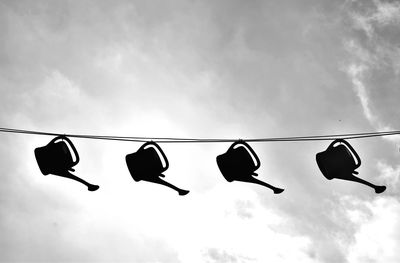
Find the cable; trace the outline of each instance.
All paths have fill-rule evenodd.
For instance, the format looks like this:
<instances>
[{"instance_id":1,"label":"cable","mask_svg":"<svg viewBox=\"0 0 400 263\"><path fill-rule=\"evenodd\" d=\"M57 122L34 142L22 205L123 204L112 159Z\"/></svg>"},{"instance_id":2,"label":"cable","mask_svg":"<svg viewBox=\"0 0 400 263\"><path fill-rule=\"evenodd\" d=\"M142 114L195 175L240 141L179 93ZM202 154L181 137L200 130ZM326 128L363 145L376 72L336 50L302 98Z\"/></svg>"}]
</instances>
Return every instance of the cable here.
<instances>
[{"instance_id":1,"label":"cable","mask_svg":"<svg viewBox=\"0 0 400 263\"><path fill-rule=\"evenodd\" d=\"M212 143L233 142L239 140L230 138L226 139L218 138L183 138L161 137L138 137L103 135L68 134L64 134L49 132L26 130L21 129L3 128L0 127L0 132L7 133L14 133L49 136L57 136L64 135L68 137L75 138L106 140L133 142L142 142L153 141L159 143ZM286 137L256 138L241 139L248 142L290 142L313 141L334 140L339 138L348 140L353 139L376 137L395 135L399 135L400 131L397 130L393 131L388 131L356 133L321 135L302 136Z\"/></svg>"}]
</instances>

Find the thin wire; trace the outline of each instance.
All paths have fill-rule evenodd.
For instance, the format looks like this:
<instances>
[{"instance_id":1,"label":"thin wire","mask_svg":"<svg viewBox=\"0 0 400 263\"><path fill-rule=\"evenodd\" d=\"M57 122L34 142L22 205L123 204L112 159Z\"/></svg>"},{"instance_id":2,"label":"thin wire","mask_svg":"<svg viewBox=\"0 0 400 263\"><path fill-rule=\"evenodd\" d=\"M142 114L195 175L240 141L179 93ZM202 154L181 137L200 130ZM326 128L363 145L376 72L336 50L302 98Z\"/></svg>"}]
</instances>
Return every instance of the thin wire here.
<instances>
[{"instance_id":1,"label":"thin wire","mask_svg":"<svg viewBox=\"0 0 400 263\"><path fill-rule=\"evenodd\" d=\"M98 135L76 134L64 134L48 132L18 129L6 128L0 128L0 132L9 133L14 133L49 136L57 136L64 135L68 137L75 138L106 140L132 142L144 142L153 141L159 143L209 143L232 142L237 141L237 138L234 139L230 138L226 139L218 138L183 138L161 137L142 137L134 136L136 137L122 136ZM241 139L248 142L290 142L313 141L317 141L332 140L340 138L343 139L355 139L386 136L399 135L400 131L396 130L394 131L386 131L374 132L356 133L321 135L302 136L286 137L256 138Z\"/></svg>"}]
</instances>

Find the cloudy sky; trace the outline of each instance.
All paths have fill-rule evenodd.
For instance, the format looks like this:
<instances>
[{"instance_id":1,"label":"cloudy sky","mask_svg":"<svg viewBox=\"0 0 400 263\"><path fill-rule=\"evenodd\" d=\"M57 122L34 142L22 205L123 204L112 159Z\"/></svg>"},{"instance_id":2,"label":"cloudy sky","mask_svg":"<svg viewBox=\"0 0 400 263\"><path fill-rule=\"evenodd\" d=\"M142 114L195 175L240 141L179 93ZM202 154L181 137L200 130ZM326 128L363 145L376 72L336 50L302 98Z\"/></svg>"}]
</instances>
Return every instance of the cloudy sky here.
<instances>
[{"instance_id":1,"label":"cloudy sky","mask_svg":"<svg viewBox=\"0 0 400 263\"><path fill-rule=\"evenodd\" d=\"M62 133L109 134L125 136L247 138L361 132L400 128L398 102L400 98L400 3L396 1L327 0L281 1L186 1L182 0L120 1L0 1L0 126ZM182 198L172 190L153 184L133 181L126 167L125 155L136 151L142 144L73 139L81 158L75 174L101 187L97 192L88 192L85 187L71 180L41 175L33 154L35 148L47 144L51 137L0 133L0 261L7 262L269 262L400 262L398 251L400 244L400 138L394 137L352 140L352 144L362 159L362 165L358 170L364 179L389 187L379 196L369 187L336 180L328 181L321 175L315 162L315 154L326 149L330 142L251 143L261 160L258 178L287 190L280 195L256 185L226 182L218 170L214 157L225 152L230 144L161 144L171 164L165 179L192 192Z\"/></svg>"}]
</instances>

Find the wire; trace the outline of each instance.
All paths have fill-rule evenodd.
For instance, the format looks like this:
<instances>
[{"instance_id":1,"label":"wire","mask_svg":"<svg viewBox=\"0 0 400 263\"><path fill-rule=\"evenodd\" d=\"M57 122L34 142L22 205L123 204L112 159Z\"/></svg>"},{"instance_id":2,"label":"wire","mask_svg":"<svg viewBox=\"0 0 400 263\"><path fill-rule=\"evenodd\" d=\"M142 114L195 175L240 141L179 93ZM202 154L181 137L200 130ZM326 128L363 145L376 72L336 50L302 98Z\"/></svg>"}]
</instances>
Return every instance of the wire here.
<instances>
[{"instance_id":1,"label":"wire","mask_svg":"<svg viewBox=\"0 0 400 263\"><path fill-rule=\"evenodd\" d=\"M7 133L13 133L37 135L50 136L57 136L64 135L68 137L75 138L118 141L133 142L144 142L153 141L159 143L212 143L233 142L239 140L230 138L225 139L221 138L184 138L162 137L153 137L123 136L101 135L73 134L64 134L49 132L26 130L21 129L3 128L0 127L0 132ZM349 140L354 139L387 136L396 135L400 135L400 130L395 130L393 131L388 131L356 133L321 135L300 136L288 137L252 138L241 139L248 142L290 142L313 141L335 140L340 138Z\"/></svg>"}]
</instances>

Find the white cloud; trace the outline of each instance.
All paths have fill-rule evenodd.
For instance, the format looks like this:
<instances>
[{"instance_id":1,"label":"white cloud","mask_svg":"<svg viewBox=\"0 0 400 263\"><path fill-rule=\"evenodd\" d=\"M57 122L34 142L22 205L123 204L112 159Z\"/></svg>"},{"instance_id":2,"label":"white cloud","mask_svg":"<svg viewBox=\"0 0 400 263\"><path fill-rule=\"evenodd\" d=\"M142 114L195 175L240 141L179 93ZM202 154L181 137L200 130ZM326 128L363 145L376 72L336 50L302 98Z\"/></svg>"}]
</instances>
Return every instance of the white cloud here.
<instances>
[{"instance_id":1,"label":"white cloud","mask_svg":"<svg viewBox=\"0 0 400 263\"><path fill-rule=\"evenodd\" d=\"M351 26L354 33L356 33L344 41L345 48L350 55L347 66L345 70L351 81L355 92L361 104L365 117L376 130L394 130L393 127L397 122L394 120L390 120L382 114L386 110L377 107L378 103L385 103L380 101L381 97L377 96L378 90L383 88L388 94L390 89L394 89L397 82L397 78L399 61L398 50L391 39L390 32L385 34L385 29L392 25L397 25L400 21L400 4L395 2L372 1L372 6L368 6L371 2L355 2L361 5L365 4L364 9L353 8L349 12L353 22ZM368 37L367 39L360 37L357 33L360 29L365 32ZM392 142L399 142L399 137L384 137ZM394 112L394 106L386 103L386 107ZM388 86L386 83L391 83L393 87ZM391 72L396 73L393 76Z\"/></svg>"},{"instance_id":2,"label":"white cloud","mask_svg":"<svg viewBox=\"0 0 400 263\"><path fill-rule=\"evenodd\" d=\"M349 262L355 263L360 262L382 262L395 263L400 261L400 256L398 252L398 245L400 241L400 203L395 198L382 198L378 198L371 202L367 202L359 201L358 205L366 207L367 212L348 210L349 219L355 224L359 226L354 236L354 242L348 249L349 252L348 257ZM358 215L354 216L356 212Z\"/></svg>"},{"instance_id":3,"label":"white cloud","mask_svg":"<svg viewBox=\"0 0 400 263\"><path fill-rule=\"evenodd\" d=\"M377 9L376 13L375 13L371 16L371 20L373 21L377 21L380 25L394 24L398 24L400 21L400 3L395 1L386 1L374 0L374 4L376 5Z\"/></svg>"},{"instance_id":4,"label":"white cloud","mask_svg":"<svg viewBox=\"0 0 400 263\"><path fill-rule=\"evenodd\" d=\"M348 71L347 71L350 76L355 90L357 95L360 100L364 113L366 117L371 123L375 123L376 122L376 118L372 113L370 107L370 100L368 96L367 91L362 81L362 75L366 69L366 66L362 65L358 65L352 64L348 67Z\"/></svg>"},{"instance_id":5,"label":"white cloud","mask_svg":"<svg viewBox=\"0 0 400 263\"><path fill-rule=\"evenodd\" d=\"M364 114L366 118L372 125L376 130L381 131L386 131L395 130L389 126L384 124L373 112L371 105L371 99L368 93L368 90L363 81L364 74L368 74L368 66L362 64L350 64L347 69L347 73L349 76L353 85L353 87L357 96L360 101ZM388 136L390 137L383 137L387 140L391 141L396 142L400 140L400 138L394 137Z\"/></svg>"},{"instance_id":6,"label":"white cloud","mask_svg":"<svg viewBox=\"0 0 400 263\"><path fill-rule=\"evenodd\" d=\"M392 189L393 192L396 192L397 189L399 189L400 183L400 165L398 165L394 167L385 161L382 160L377 163L377 168L380 172L379 177L384 181L387 186L388 184L388 189Z\"/></svg>"},{"instance_id":7,"label":"white cloud","mask_svg":"<svg viewBox=\"0 0 400 263\"><path fill-rule=\"evenodd\" d=\"M400 23L400 3L394 1L388 2L390 1L373 0L373 6L372 10L364 14L353 12L350 16L353 21L355 28L363 30L369 38L377 37L376 36L375 28L393 24L395 25Z\"/></svg>"},{"instance_id":8,"label":"white cloud","mask_svg":"<svg viewBox=\"0 0 400 263\"><path fill-rule=\"evenodd\" d=\"M187 216L182 217L164 218L164 223L170 226L185 227L187 221L198 222L198 227L183 230L178 233L170 233L175 237L169 241L177 249L181 262L215 262L219 259L229 262L312 262L309 253L311 243L308 237L275 232L276 227L285 227L287 220L262 206L258 199L257 195L242 183L216 187L203 195L198 195L194 193L184 210Z\"/></svg>"},{"instance_id":9,"label":"white cloud","mask_svg":"<svg viewBox=\"0 0 400 263\"><path fill-rule=\"evenodd\" d=\"M358 29L362 29L367 35L370 39L372 37L373 33L373 28L370 22L370 19L367 17L357 14L352 14L352 18L354 23L354 27Z\"/></svg>"}]
</instances>

